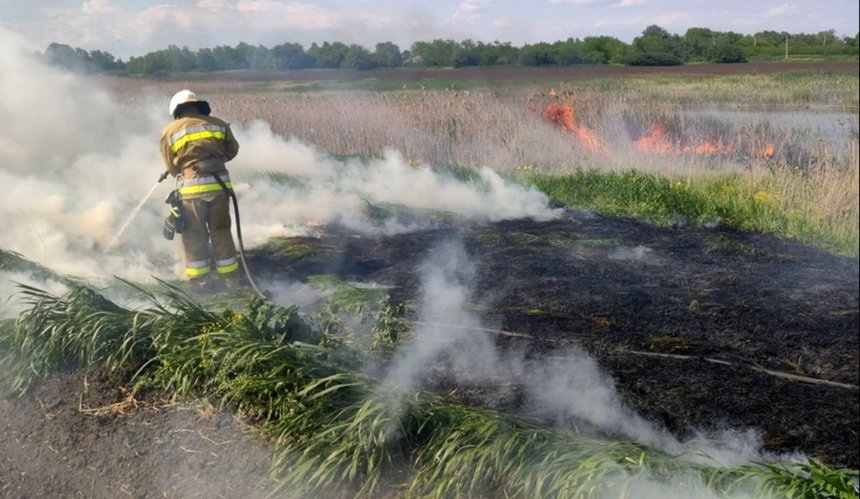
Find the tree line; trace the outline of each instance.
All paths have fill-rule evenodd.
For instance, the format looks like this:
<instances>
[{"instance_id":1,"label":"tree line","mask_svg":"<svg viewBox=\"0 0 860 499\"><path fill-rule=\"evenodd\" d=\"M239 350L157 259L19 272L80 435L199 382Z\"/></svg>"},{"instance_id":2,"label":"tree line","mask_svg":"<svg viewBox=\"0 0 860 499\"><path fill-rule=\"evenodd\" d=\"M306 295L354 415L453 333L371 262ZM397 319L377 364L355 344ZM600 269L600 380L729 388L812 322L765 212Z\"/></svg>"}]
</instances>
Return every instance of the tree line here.
<instances>
[{"instance_id":1,"label":"tree line","mask_svg":"<svg viewBox=\"0 0 860 499\"><path fill-rule=\"evenodd\" d=\"M391 42L376 43L373 52L360 45L335 42L313 43L306 49L298 43L285 43L269 47L240 43L234 47L225 45L195 50L174 45L123 61L106 52L98 50L88 51L58 43L51 43L42 55L47 62L79 72L113 72L148 75L201 71L240 70L244 69L281 71L317 68L333 68L363 70L406 66L421 67L559 66L579 64L676 65L694 62L736 63L756 59L782 58L786 55L821 57L858 57L860 35L839 37L833 29L813 34L764 31L749 35L692 27L682 35L672 34L660 26L651 25L629 44L609 36L595 36L514 46L510 43L444 40L417 41L406 51Z\"/></svg>"}]
</instances>

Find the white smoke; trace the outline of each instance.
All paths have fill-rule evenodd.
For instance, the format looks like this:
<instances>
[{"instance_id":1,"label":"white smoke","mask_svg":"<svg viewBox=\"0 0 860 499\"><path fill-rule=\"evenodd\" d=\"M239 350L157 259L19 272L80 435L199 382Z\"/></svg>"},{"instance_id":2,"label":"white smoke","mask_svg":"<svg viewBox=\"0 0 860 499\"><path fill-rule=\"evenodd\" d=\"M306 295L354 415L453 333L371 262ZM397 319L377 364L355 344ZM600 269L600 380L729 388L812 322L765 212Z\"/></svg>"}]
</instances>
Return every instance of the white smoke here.
<instances>
[{"instance_id":1,"label":"white smoke","mask_svg":"<svg viewBox=\"0 0 860 499\"><path fill-rule=\"evenodd\" d=\"M25 272L6 272L0 271L0 320L5 319L11 319L17 317L20 313L29 308L26 304L22 302L22 298L18 293L20 284L34 287L45 291L56 296L64 294L68 289L64 284L53 280L38 279L29 273Z\"/></svg>"},{"instance_id":2,"label":"white smoke","mask_svg":"<svg viewBox=\"0 0 860 499\"><path fill-rule=\"evenodd\" d=\"M249 210L264 209L268 216L254 216L246 223L250 241L257 242L273 235L290 235L296 222L326 222L338 221L353 229L365 232L381 230L387 234L408 231L413 227L405 225L390 224L381 228L373 227L362 214L364 201L396 204L419 210L434 210L450 212L470 220L489 221L528 217L538 220L548 220L559 216L560 210L549 209L547 197L539 191L505 181L494 171L486 167L477 169L478 183L466 183L452 176L438 173L428 165L410 166L397 150L387 150L382 158L364 161L359 159L335 160L293 139L285 140L273 134L267 123L255 122L237 133L243 137L242 161L232 171L235 178L247 178L248 172L255 172L257 176L237 186L237 193ZM291 175L301 183L300 188L288 188L272 182L266 177L267 173Z\"/></svg>"},{"instance_id":3,"label":"white smoke","mask_svg":"<svg viewBox=\"0 0 860 499\"><path fill-rule=\"evenodd\" d=\"M104 277L115 274L137 277L152 274L154 269L164 268L164 250L159 251L151 237L137 237L119 253L106 254L100 250L109 240L127 208L141 195L141 185L151 185L160 166L157 157L148 152L154 139L150 136L157 125L153 113L121 114L109 94L83 79L66 74L41 64L21 49L23 40L0 28L0 106L4 119L0 125L0 184L5 189L0 201L0 216L4 221L4 229L0 235L0 248L14 251L63 273L86 277ZM140 224L157 226L158 215L153 211L140 214Z\"/></svg>"},{"instance_id":4,"label":"white smoke","mask_svg":"<svg viewBox=\"0 0 860 499\"><path fill-rule=\"evenodd\" d=\"M58 272L92 280L105 279L115 275L137 281L181 276L181 243L164 241L160 233L166 208L162 201L171 188L169 180L158 186L114 247L113 240L164 168L158 148L161 130L168 120L164 108L169 95L135 95L135 108L120 105L120 99L98 86L97 79L70 75L41 63L21 48L26 44L14 34L0 29L0 110L5 118L0 125L0 182L5 192L0 198L0 216L5 221L0 237L0 248L15 251ZM549 209L546 196L536 190L509 183L488 169L477 170L478 182L467 183L434 171L427 165L411 167L397 151L388 151L382 159L338 161L300 142L274 135L267 123L257 122L233 130L240 143L239 157L229 164L240 204L245 241L252 247L272 236L306 234L317 223L339 222L356 230L398 232L412 229L414 225L389 222L381 227L371 224L364 213L365 202L398 204L415 209L447 211L474 221L527 217L543 220L557 216L557 211ZM272 180L270 174L293 177L301 184L295 189ZM211 102L216 116L219 103Z\"/></svg>"},{"instance_id":5,"label":"white smoke","mask_svg":"<svg viewBox=\"0 0 860 499\"><path fill-rule=\"evenodd\" d=\"M492 328L485 327L469 305L475 302L473 294L476 268L461 242L456 240L443 242L431 249L421 268L421 280L414 340L401 347L387 373L386 383L403 388L431 387L441 379L453 380L456 386L480 385L482 391L491 391L505 385L522 385L526 413L536 414L560 427L579 425L587 435L598 434L611 439L619 439L641 443L694 463L709 466L732 466L776 459L802 460L802 455L776 456L762 452L759 434L753 429L695 433L694 437L681 441L665 429L646 419L622 399L613 380L588 353L579 348L569 348L550 357L529 358L517 352L500 352L491 334ZM631 484L636 483L637 497L713 497L708 487L694 476L669 486L642 475L629 478Z\"/></svg>"},{"instance_id":6,"label":"white smoke","mask_svg":"<svg viewBox=\"0 0 860 499\"><path fill-rule=\"evenodd\" d=\"M421 285L418 310L419 317L415 333L415 340L402 348L389 370L388 381L401 386L420 386L431 383L431 371L441 358L445 359L450 374L460 381L477 382L495 379L499 373L500 361L492 340L487 333L475 328L481 325L476 315L465 308L472 301L471 290L465 283L474 281L475 269L460 241L449 241L432 249L429 256L420 269Z\"/></svg>"},{"instance_id":7,"label":"white smoke","mask_svg":"<svg viewBox=\"0 0 860 499\"><path fill-rule=\"evenodd\" d=\"M653 250L646 246L638 245L634 247L618 247L608 254L608 258L612 260L629 261L647 263L659 263L659 258L655 255Z\"/></svg>"}]
</instances>

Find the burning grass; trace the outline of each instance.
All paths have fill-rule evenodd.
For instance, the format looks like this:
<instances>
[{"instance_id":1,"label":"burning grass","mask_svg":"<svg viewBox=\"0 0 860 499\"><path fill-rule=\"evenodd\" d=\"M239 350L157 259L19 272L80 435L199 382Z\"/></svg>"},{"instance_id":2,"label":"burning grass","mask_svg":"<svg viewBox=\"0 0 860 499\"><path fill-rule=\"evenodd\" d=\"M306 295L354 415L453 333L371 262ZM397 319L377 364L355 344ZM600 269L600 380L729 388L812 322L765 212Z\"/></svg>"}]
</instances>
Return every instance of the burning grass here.
<instances>
[{"instance_id":1,"label":"burning grass","mask_svg":"<svg viewBox=\"0 0 860 499\"><path fill-rule=\"evenodd\" d=\"M137 370L130 382L140 388L155 388L179 398L202 397L233 408L256 422L261 432L276 443L269 489L275 494L333 494L339 491L367 497L385 494L408 497L585 497L604 493L620 497L635 496L636 486L644 481L670 489L691 482L690 494L721 495L746 491L758 497L857 497L857 473L849 470L833 470L815 461L753 464L730 468L700 465L636 443L603 440L568 431L541 427L517 417L453 403L431 393L387 384L366 372L367 359L385 360L343 339L344 328L318 328L293 307L285 308L255 299L212 311L166 283L156 294L136 288L149 302L147 309L127 309L80 285L61 298L25 285L20 292L29 309L16 319L0 323L0 368L4 390L23 392L33 381L65 366ZM366 303L367 294L339 294L342 303ZM388 319L397 319L397 312L389 309ZM381 322L381 327L403 322Z\"/></svg>"},{"instance_id":2,"label":"burning grass","mask_svg":"<svg viewBox=\"0 0 860 499\"><path fill-rule=\"evenodd\" d=\"M243 83L218 81L166 82L121 79L110 82L129 106L140 106L139 97L153 90L168 95L179 86L191 85L217 103L218 113L237 123L264 120L276 135L298 138L338 157L381 157L389 147L398 151L409 164L431 164L465 178L473 167L486 165L502 172L538 174L533 183L549 190L555 200L585 208L661 221L679 215L695 221L720 220L737 228L776 233L847 255L857 255L860 219L857 110L859 106L857 75L815 72L790 73L696 77L645 76L586 80L501 82L461 89L456 82L415 90L421 82L407 82L406 89L384 84L372 91L337 88L298 92L281 82ZM275 180L284 185L298 180L286 177ZM662 179L658 182L644 180L649 174ZM556 96L548 95L548 87L557 88ZM634 169L638 175L616 174Z\"/></svg>"}]
</instances>

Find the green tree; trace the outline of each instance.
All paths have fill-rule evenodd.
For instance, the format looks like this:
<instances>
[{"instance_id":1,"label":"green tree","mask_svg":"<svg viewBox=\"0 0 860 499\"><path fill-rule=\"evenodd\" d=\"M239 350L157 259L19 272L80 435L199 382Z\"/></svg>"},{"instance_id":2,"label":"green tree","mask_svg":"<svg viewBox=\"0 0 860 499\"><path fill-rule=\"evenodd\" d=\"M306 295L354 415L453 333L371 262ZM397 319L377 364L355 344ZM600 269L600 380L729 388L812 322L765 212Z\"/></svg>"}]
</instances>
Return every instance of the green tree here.
<instances>
[{"instance_id":1,"label":"green tree","mask_svg":"<svg viewBox=\"0 0 860 499\"><path fill-rule=\"evenodd\" d=\"M401 66L403 62L403 56L398 46L391 42L382 42L376 44L373 56L378 66L391 68Z\"/></svg>"},{"instance_id":2,"label":"green tree","mask_svg":"<svg viewBox=\"0 0 860 499\"><path fill-rule=\"evenodd\" d=\"M614 37L604 36L585 37L582 42L582 50L584 59L591 62L598 63L618 63L622 61L625 55L628 45Z\"/></svg>"},{"instance_id":3,"label":"green tree","mask_svg":"<svg viewBox=\"0 0 860 499\"><path fill-rule=\"evenodd\" d=\"M655 25L651 25L644 30L641 36L633 39L633 51L628 57L627 64L634 65L679 65L684 63L685 47L683 39L677 35L672 35L662 27Z\"/></svg>"},{"instance_id":4,"label":"green tree","mask_svg":"<svg viewBox=\"0 0 860 499\"><path fill-rule=\"evenodd\" d=\"M242 62L242 67L245 68L260 69L265 67L269 59L268 53L269 49L261 45L255 46L250 45L243 42L241 42L235 47L239 58Z\"/></svg>"},{"instance_id":5,"label":"green tree","mask_svg":"<svg viewBox=\"0 0 860 499\"><path fill-rule=\"evenodd\" d=\"M212 54L216 61L216 69L221 70L230 70L243 69L245 66L245 62L241 53L236 48L225 45L223 46L217 46L212 49Z\"/></svg>"},{"instance_id":6,"label":"green tree","mask_svg":"<svg viewBox=\"0 0 860 499\"><path fill-rule=\"evenodd\" d=\"M426 66L449 67L454 66L454 55L457 48L458 44L452 40L435 39L431 42L423 42L419 41L414 43L410 50L413 60L420 61L420 64Z\"/></svg>"},{"instance_id":7,"label":"green tree","mask_svg":"<svg viewBox=\"0 0 860 499\"><path fill-rule=\"evenodd\" d=\"M314 43L308 50L308 54L315 59L317 68L338 68L342 67L343 62L349 50L349 46L340 42L324 42L320 47Z\"/></svg>"},{"instance_id":8,"label":"green tree","mask_svg":"<svg viewBox=\"0 0 860 499\"><path fill-rule=\"evenodd\" d=\"M350 69L365 70L373 69L379 66L372 54L365 48L359 45L354 44L349 46L342 62L342 66L341 67Z\"/></svg>"},{"instance_id":9,"label":"green tree","mask_svg":"<svg viewBox=\"0 0 860 499\"><path fill-rule=\"evenodd\" d=\"M702 61L707 59L707 54L713 47L716 43L717 33L707 28L702 28L694 27L688 29L683 36L686 46L689 59L692 60Z\"/></svg>"},{"instance_id":10,"label":"green tree","mask_svg":"<svg viewBox=\"0 0 860 499\"><path fill-rule=\"evenodd\" d=\"M508 65L512 65L517 63L519 59L519 49L512 46L510 42L503 43L495 41L491 44L486 44L479 42L476 47L479 66Z\"/></svg>"},{"instance_id":11,"label":"green tree","mask_svg":"<svg viewBox=\"0 0 860 499\"><path fill-rule=\"evenodd\" d=\"M710 62L719 63L739 63L748 62L743 50L737 44L733 44L726 41L720 41L705 51L705 59Z\"/></svg>"},{"instance_id":12,"label":"green tree","mask_svg":"<svg viewBox=\"0 0 860 499\"><path fill-rule=\"evenodd\" d=\"M470 39L468 39L459 43L457 47L455 47L453 57L453 67L466 67L477 66L479 63L479 56L478 45Z\"/></svg>"},{"instance_id":13,"label":"green tree","mask_svg":"<svg viewBox=\"0 0 860 499\"><path fill-rule=\"evenodd\" d=\"M273 46L269 51L266 66L271 69L282 70L288 70L305 69L315 67L316 63L315 59L306 53L301 45L297 43L285 43Z\"/></svg>"},{"instance_id":14,"label":"green tree","mask_svg":"<svg viewBox=\"0 0 860 499\"><path fill-rule=\"evenodd\" d=\"M523 66L540 66L556 64L555 53L554 47L551 44L544 42L533 44L526 44L520 49L519 60L519 64Z\"/></svg>"},{"instance_id":15,"label":"green tree","mask_svg":"<svg viewBox=\"0 0 860 499\"><path fill-rule=\"evenodd\" d=\"M578 64L584 62L584 59L582 54L584 47L581 41L569 37L567 40L554 43L553 48L554 53L553 58L558 65L565 65Z\"/></svg>"},{"instance_id":16,"label":"green tree","mask_svg":"<svg viewBox=\"0 0 860 499\"><path fill-rule=\"evenodd\" d=\"M93 50L89 52L89 61L98 71L112 71L122 69L123 64L119 61L110 53L98 50Z\"/></svg>"},{"instance_id":17,"label":"green tree","mask_svg":"<svg viewBox=\"0 0 860 499\"><path fill-rule=\"evenodd\" d=\"M218 69L216 57L213 54L212 49L208 48L203 48L198 50L196 54L196 67L201 70L212 71Z\"/></svg>"},{"instance_id":18,"label":"green tree","mask_svg":"<svg viewBox=\"0 0 860 499\"><path fill-rule=\"evenodd\" d=\"M83 49L79 48L74 48L66 44L50 43L43 55L44 60L50 64L61 67L74 72L94 72L99 70L98 65L91 60L90 53Z\"/></svg>"}]
</instances>

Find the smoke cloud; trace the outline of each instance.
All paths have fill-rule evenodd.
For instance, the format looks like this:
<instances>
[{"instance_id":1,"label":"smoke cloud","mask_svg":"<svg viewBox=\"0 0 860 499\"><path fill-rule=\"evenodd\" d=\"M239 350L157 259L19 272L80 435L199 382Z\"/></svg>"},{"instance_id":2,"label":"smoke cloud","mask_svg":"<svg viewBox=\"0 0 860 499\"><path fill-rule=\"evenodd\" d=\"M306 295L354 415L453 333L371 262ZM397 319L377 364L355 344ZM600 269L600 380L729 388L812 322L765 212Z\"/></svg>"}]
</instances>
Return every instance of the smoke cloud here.
<instances>
[{"instance_id":1,"label":"smoke cloud","mask_svg":"<svg viewBox=\"0 0 860 499\"><path fill-rule=\"evenodd\" d=\"M4 221L0 248L17 252L60 273L96 280L116 275L143 282L155 276L170 279L181 275L180 244L162 240L161 227L166 210L161 201L170 189L168 181L157 188L113 250L106 249L163 169L157 147L161 129L166 122L165 95L141 96L136 112L122 112L115 98L88 78L74 77L43 65L21 50L22 40L0 28L0 155L0 183L6 191L0 198L0 216ZM271 236L307 233L311 224L338 222L358 231L391 233L411 230L416 226L395 222L374 226L363 214L364 203L393 203L420 210L443 210L468 220L489 221L527 217L546 221L559 215L540 191L509 183L489 168L477 169L475 180L467 182L424 165L412 166L394 149L375 159L335 159L299 141L276 136L265 122L255 122L234 131L241 145L238 158L230 164L248 243L254 246ZM622 401L612 381L584 351L572 350L555 359L537 361L499 352L477 316L466 307L475 300L471 286L477 271L460 241L450 241L433 249L419 271L422 283L416 339L399 351L388 372L389 382L407 386L432 385L435 376L452 376L458 383L491 383L514 379L524 380L528 403L563 424L573 418L585 421L601 432L675 451L690 449L690 444L678 441L637 414ZM703 436L692 447L706 450L723 464L745 462L758 454L754 433L724 436ZM648 248L636 247L614 257L638 261L650 259ZM305 288L285 286L277 291L281 297L315 297ZM10 281L27 281L26 275L0 274L0 293L8 297ZM446 369L437 371L441 360Z\"/></svg>"},{"instance_id":2,"label":"smoke cloud","mask_svg":"<svg viewBox=\"0 0 860 499\"><path fill-rule=\"evenodd\" d=\"M665 429L646 419L622 399L613 380L588 353L577 347L554 353L551 357L529 358L516 351L500 352L488 328L469 306L477 300L473 289L477 268L461 242L455 239L443 242L429 251L420 271L421 281L417 311L418 317L414 340L402 347L387 372L387 383L404 388L432 388L442 380L461 386L481 385L481 391L499 391L499 397L505 397L500 386L520 385L524 394L523 410L530 414L539 415L550 424L564 428L574 425L585 435L638 442L698 464L713 466L733 466L778 458L802 461L802 455L774 456L762 452L758 433L752 429L698 432L691 438L681 441ZM629 477L639 497L709 497L714 496L699 479L694 477L672 486L653 480L646 476ZM492 394L481 397L494 399ZM611 490L606 497L614 497Z\"/></svg>"},{"instance_id":3,"label":"smoke cloud","mask_svg":"<svg viewBox=\"0 0 860 499\"><path fill-rule=\"evenodd\" d=\"M113 241L164 168L157 148L161 130L168 120L164 107L170 95L136 95L134 109L120 104L119 99L97 85L97 79L70 75L40 63L22 49L24 40L9 32L0 29L0 105L5 119L0 124L0 183L6 190L0 201L0 216L7 222L0 236L0 248L15 251L60 273L98 281L114 275L137 281L182 276L181 243L164 241L160 230L167 210L162 202L171 188L169 180L160 184L115 245ZM471 220L496 220L525 217L545 220L557 215L541 192L507 182L490 169L477 170L477 181L467 183L426 166L410 166L397 151L387 151L383 158L364 160L337 160L298 141L277 136L266 123L256 122L234 130L241 146L239 156L230 165L241 210L244 234L250 247L274 235L306 234L314 224L338 222L356 230L398 232L414 229L415 225L389 222L381 226L370 223L363 211L368 203L391 203L422 210L442 210ZM218 102L213 102L214 114L218 115Z\"/></svg>"}]
</instances>

